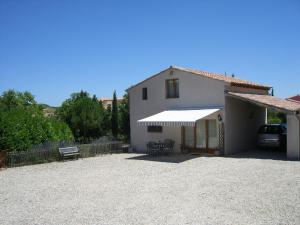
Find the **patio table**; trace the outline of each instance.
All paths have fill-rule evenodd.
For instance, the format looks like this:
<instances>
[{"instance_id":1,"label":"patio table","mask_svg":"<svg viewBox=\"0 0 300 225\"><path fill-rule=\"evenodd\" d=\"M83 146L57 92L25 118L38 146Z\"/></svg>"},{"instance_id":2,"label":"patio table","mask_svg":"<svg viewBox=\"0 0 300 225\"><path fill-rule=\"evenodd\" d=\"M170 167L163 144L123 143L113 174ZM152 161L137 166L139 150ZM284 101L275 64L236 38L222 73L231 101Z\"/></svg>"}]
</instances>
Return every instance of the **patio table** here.
<instances>
[{"instance_id":1,"label":"patio table","mask_svg":"<svg viewBox=\"0 0 300 225\"><path fill-rule=\"evenodd\" d=\"M168 144L164 142L160 141L157 142L150 142L147 144L148 150L147 150L150 155L155 155L168 154ZM151 148L151 143L152 143L152 147Z\"/></svg>"},{"instance_id":2,"label":"patio table","mask_svg":"<svg viewBox=\"0 0 300 225\"><path fill-rule=\"evenodd\" d=\"M155 144L158 148L162 149L165 148L166 144L163 142L155 142Z\"/></svg>"},{"instance_id":3,"label":"patio table","mask_svg":"<svg viewBox=\"0 0 300 225\"><path fill-rule=\"evenodd\" d=\"M155 142L155 144L158 148L159 149L159 153L164 153L166 148L166 144L163 142L158 141L160 142Z\"/></svg>"}]
</instances>

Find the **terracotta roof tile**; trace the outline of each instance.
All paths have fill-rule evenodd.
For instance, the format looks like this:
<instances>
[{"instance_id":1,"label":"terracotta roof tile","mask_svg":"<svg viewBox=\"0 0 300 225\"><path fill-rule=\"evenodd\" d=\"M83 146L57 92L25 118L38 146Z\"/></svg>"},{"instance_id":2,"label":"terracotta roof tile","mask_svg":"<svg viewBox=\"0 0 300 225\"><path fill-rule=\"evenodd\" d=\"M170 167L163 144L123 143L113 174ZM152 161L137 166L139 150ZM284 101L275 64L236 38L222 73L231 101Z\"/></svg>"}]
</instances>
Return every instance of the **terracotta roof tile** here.
<instances>
[{"instance_id":1,"label":"terracotta roof tile","mask_svg":"<svg viewBox=\"0 0 300 225\"><path fill-rule=\"evenodd\" d=\"M286 99L289 100L300 103L300 95L298 95L294 96Z\"/></svg>"},{"instance_id":2,"label":"terracotta roof tile","mask_svg":"<svg viewBox=\"0 0 300 225\"><path fill-rule=\"evenodd\" d=\"M253 82L244 80L229 76L226 76L222 74L220 74L204 71L186 68L174 66L171 67L171 68L192 73L195 74L200 75L214 79L226 82L234 85L238 85L238 84L247 86L252 87L254 87L266 89L270 89L271 87L271 86L260 84Z\"/></svg>"},{"instance_id":3,"label":"terracotta roof tile","mask_svg":"<svg viewBox=\"0 0 300 225\"><path fill-rule=\"evenodd\" d=\"M220 74L210 72L198 70L187 68L180 67L176 66L170 66L170 67L138 83L127 89L127 91L154 77L158 76L160 74L169 70L177 70L191 73L197 75L199 75L213 79L221 81L228 83L233 86L238 86L254 88L263 89L269 89L272 87L271 86L260 84L253 82L244 80L229 76L227 76Z\"/></svg>"},{"instance_id":4,"label":"terracotta roof tile","mask_svg":"<svg viewBox=\"0 0 300 225\"><path fill-rule=\"evenodd\" d=\"M293 112L299 111L300 109L300 104L273 96L267 95L252 94L238 93L232 92L228 92L229 95L252 102L264 105L267 107L272 107L283 110Z\"/></svg>"}]
</instances>

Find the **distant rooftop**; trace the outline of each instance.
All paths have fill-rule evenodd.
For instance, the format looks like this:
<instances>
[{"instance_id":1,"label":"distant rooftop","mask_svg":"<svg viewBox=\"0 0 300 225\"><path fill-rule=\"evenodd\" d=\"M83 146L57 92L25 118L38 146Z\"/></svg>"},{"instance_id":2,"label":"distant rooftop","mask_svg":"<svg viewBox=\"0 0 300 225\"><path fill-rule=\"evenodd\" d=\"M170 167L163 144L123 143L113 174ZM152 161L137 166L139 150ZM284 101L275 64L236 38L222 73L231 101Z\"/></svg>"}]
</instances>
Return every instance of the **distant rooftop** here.
<instances>
[{"instance_id":1,"label":"distant rooftop","mask_svg":"<svg viewBox=\"0 0 300 225\"><path fill-rule=\"evenodd\" d=\"M99 98L98 100L103 102L108 101L113 101L113 98L106 98L102 97L104 98ZM119 101L123 100L123 98L117 98L118 102Z\"/></svg>"},{"instance_id":2,"label":"distant rooftop","mask_svg":"<svg viewBox=\"0 0 300 225\"><path fill-rule=\"evenodd\" d=\"M300 103L300 96L298 93L298 95L287 98L287 100L295 102Z\"/></svg>"}]
</instances>

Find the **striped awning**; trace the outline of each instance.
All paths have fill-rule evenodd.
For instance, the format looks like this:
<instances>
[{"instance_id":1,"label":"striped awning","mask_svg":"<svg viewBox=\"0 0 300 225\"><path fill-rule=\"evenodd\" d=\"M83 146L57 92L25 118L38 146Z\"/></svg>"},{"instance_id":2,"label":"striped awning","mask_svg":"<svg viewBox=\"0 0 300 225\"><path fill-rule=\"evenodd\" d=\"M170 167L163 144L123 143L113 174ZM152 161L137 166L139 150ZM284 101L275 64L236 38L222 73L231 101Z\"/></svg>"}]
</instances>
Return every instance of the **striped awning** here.
<instances>
[{"instance_id":1,"label":"striped awning","mask_svg":"<svg viewBox=\"0 0 300 225\"><path fill-rule=\"evenodd\" d=\"M220 110L220 108L211 108L207 109L184 109L170 110L164 111L146 118L137 121L138 126L170 126L174 127L189 126L195 126L197 120L203 119L204 118Z\"/></svg>"}]
</instances>

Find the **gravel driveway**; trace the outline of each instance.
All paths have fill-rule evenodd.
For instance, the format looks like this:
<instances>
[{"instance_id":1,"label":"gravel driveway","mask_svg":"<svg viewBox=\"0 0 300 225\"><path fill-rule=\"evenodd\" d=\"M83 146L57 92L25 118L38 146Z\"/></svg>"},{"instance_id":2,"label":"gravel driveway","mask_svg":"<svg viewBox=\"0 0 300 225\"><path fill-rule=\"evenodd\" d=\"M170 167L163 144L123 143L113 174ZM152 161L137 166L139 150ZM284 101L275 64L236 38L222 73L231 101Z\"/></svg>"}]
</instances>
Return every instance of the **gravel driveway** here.
<instances>
[{"instance_id":1,"label":"gravel driveway","mask_svg":"<svg viewBox=\"0 0 300 225\"><path fill-rule=\"evenodd\" d=\"M221 224L300 224L300 162L264 159L246 158L203 157L179 156L168 158L158 158L153 160L142 155L132 154L116 154L73 161L61 162L7 169L0 172L0 225L51 224L89 225L102 224L143 224L147 225L178 224Z\"/></svg>"}]
</instances>

